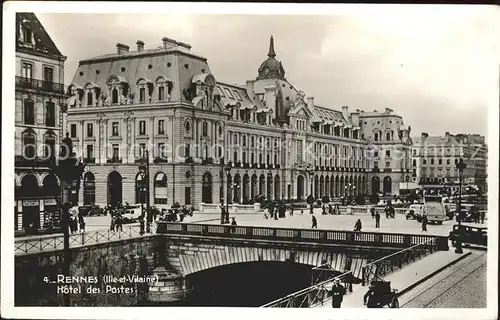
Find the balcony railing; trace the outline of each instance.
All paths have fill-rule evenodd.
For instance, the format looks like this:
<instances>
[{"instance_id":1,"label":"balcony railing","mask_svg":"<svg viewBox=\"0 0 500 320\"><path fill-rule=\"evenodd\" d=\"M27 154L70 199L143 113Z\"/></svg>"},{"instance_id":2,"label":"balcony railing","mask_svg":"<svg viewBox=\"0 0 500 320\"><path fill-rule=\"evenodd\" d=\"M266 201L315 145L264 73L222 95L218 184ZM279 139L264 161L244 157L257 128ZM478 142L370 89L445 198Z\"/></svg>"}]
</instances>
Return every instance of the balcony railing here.
<instances>
[{"instance_id":1,"label":"balcony railing","mask_svg":"<svg viewBox=\"0 0 500 320\"><path fill-rule=\"evenodd\" d=\"M107 163L122 163L122 158L118 158L114 157L113 158L109 158L107 159Z\"/></svg>"},{"instance_id":2,"label":"balcony railing","mask_svg":"<svg viewBox=\"0 0 500 320\"><path fill-rule=\"evenodd\" d=\"M35 157L34 159L30 159L26 158L23 156L15 156L15 167L49 167L50 163L50 159L43 159L39 157Z\"/></svg>"},{"instance_id":3,"label":"balcony railing","mask_svg":"<svg viewBox=\"0 0 500 320\"><path fill-rule=\"evenodd\" d=\"M49 81L40 80L31 78L16 76L15 81L16 86L33 89L38 89L51 92L59 93L63 94L64 92L64 85L60 83L57 83Z\"/></svg>"}]
</instances>

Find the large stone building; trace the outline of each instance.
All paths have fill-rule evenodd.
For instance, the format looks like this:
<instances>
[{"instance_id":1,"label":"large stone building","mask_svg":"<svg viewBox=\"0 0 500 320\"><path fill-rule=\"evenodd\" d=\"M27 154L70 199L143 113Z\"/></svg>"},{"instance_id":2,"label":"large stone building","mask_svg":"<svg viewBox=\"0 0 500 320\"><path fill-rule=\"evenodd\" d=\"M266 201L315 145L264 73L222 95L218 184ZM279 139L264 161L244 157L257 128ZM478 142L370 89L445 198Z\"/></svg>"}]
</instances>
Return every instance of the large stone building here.
<instances>
[{"instance_id":1,"label":"large stone building","mask_svg":"<svg viewBox=\"0 0 500 320\"><path fill-rule=\"evenodd\" d=\"M272 36L268 56L259 68L256 79L247 81L246 85L238 86L216 81L205 58L192 52L190 45L167 38L159 48L145 50L143 41L137 41L137 49L131 52L128 45L117 44L116 52L81 61L69 89L68 127L72 138L88 164L80 195L80 202L101 204L121 202L138 203L144 201L138 164L148 149L150 162L150 202L156 205L219 203L221 198L244 203L252 200L260 193L271 199L303 199L311 194L318 198L324 195L335 197L375 192L398 193L398 182L409 179L411 140L402 118L387 108L382 112L349 111L347 106L340 111L315 105L313 96L308 98L285 78L285 70L276 57ZM230 171L222 170L221 158L232 166Z\"/></svg>"},{"instance_id":2,"label":"large stone building","mask_svg":"<svg viewBox=\"0 0 500 320\"><path fill-rule=\"evenodd\" d=\"M49 173L48 160L58 147L61 131L63 110L67 99L63 87L65 57L60 52L34 13L16 13L16 67L15 92L15 230L21 232L43 228L50 219L50 214L56 211L56 200L59 196L59 185L57 177Z\"/></svg>"},{"instance_id":3,"label":"large stone building","mask_svg":"<svg viewBox=\"0 0 500 320\"><path fill-rule=\"evenodd\" d=\"M416 137L412 139L414 143L412 153L412 174L415 182L420 183L425 189L435 189L450 188L453 192L458 190L459 177L456 164L462 157L467 166L463 174L463 183L467 185L475 185L479 187L482 193L487 191L487 146L485 142L485 137L477 134L460 134L452 135L446 131L445 136L430 136L426 133L422 133L421 137Z\"/></svg>"}]
</instances>

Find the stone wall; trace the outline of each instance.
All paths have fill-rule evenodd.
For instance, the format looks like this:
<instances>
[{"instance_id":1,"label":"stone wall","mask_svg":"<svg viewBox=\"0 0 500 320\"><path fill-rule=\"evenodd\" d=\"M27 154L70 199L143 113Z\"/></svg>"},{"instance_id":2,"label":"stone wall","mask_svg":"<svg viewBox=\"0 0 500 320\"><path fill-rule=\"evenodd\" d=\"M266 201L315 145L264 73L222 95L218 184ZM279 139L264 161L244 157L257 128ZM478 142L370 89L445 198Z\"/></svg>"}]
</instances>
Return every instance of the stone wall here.
<instances>
[{"instance_id":1,"label":"stone wall","mask_svg":"<svg viewBox=\"0 0 500 320\"><path fill-rule=\"evenodd\" d=\"M133 306L145 300L147 293L147 283L133 283L129 282L112 284L114 288L130 288L131 293L106 293L106 284L103 280L104 275L119 277L131 275L142 276L150 275L157 259L156 255L159 237L149 236L71 249L71 260L70 273L72 277L97 277L97 283L76 283L68 285L75 289L80 287L82 291L70 295L70 304L77 306ZM49 283L56 280L62 275L63 259L63 250L16 256L15 261L15 306L58 306L63 305L63 294L58 294L58 286L61 291L65 283ZM85 291L91 286L99 289L100 293L89 294Z\"/></svg>"}]
</instances>

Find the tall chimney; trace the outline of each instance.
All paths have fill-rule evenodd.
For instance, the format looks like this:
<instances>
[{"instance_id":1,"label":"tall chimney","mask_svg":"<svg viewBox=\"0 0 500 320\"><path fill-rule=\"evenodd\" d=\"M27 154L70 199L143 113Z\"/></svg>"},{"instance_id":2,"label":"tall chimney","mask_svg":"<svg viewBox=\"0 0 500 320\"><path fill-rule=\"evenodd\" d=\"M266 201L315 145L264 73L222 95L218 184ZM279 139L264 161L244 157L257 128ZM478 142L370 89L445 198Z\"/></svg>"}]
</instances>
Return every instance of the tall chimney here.
<instances>
[{"instance_id":1,"label":"tall chimney","mask_svg":"<svg viewBox=\"0 0 500 320\"><path fill-rule=\"evenodd\" d=\"M169 49L178 46L178 42L173 39L167 37L163 37L162 39L163 43L163 49Z\"/></svg>"},{"instance_id":2,"label":"tall chimney","mask_svg":"<svg viewBox=\"0 0 500 320\"><path fill-rule=\"evenodd\" d=\"M351 120L353 124L355 127L359 127L360 125L359 117L360 113L358 112L353 112L355 113L351 113Z\"/></svg>"},{"instance_id":3,"label":"tall chimney","mask_svg":"<svg viewBox=\"0 0 500 320\"><path fill-rule=\"evenodd\" d=\"M342 114L344 118L344 119L348 120L349 119L348 106L342 106Z\"/></svg>"},{"instance_id":4,"label":"tall chimney","mask_svg":"<svg viewBox=\"0 0 500 320\"><path fill-rule=\"evenodd\" d=\"M314 97L307 97L307 107L310 108L308 109L312 111L314 108Z\"/></svg>"},{"instance_id":5,"label":"tall chimney","mask_svg":"<svg viewBox=\"0 0 500 320\"><path fill-rule=\"evenodd\" d=\"M124 44L118 43L116 45L117 50L117 54L121 54L129 52L130 47Z\"/></svg>"},{"instance_id":6,"label":"tall chimney","mask_svg":"<svg viewBox=\"0 0 500 320\"><path fill-rule=\"evenodd\" d=\"M136 42L137 46L137 50L138 52L142 52L144 49L144 42L141 40L139 40Z\"/></svg>"}]
</instances>

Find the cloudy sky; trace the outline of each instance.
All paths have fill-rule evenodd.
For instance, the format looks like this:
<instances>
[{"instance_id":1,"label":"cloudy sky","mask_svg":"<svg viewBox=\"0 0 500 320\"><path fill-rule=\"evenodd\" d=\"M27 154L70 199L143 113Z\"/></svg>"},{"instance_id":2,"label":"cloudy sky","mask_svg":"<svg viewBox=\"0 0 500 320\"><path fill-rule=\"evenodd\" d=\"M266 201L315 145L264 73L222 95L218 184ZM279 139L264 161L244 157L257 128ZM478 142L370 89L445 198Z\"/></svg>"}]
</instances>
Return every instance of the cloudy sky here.
<instances>
[{"instance_id":1,"label":"cloudy sky","mask_svg":"<svg viewBox=\"0 0 500 320\"><path fill-rule=\"evenodd\" d=\"M133 49L137 40L143 40L147 49L161 45L161 38L166 36L192 45L192 51L208 58L211 71L219 81L240 84L256 77L259 65L267 56L270 35L274 36L277 59L282 61L288 80L310 96L314 96L317 104L336 109L347 104L351 109L380 110L388 106L404 117L405 122L412 126L412 136L427 132L432 135L441 135L448 131L487 134L488 107L492 104L492 94L498 96L498 49L495 45L497 35L490 8L478 6L460 10L451 6L441 9L435 8L416 7L387 14L345 14L308 16L292 15L244 15L72 14L36 13L39 18L63 54L67 56L65 81L68 86L73 77L79 60L115 51L115 44L119 42L127 44Z\"/></svg>"}]
</instances>

